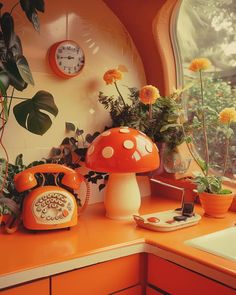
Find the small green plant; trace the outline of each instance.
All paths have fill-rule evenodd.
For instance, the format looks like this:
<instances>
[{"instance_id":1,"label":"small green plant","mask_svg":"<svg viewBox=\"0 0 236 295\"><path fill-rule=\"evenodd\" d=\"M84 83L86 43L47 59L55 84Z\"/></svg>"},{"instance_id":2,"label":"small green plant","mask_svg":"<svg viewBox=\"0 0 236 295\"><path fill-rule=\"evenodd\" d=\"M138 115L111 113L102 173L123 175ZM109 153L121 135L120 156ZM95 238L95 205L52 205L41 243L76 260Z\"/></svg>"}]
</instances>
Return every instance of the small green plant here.
<instances>
[{"instance_id":1,"label":"small green plant","mask_svg":"<svg viewBox=\"0 0 236 295\"><path fill-rule=\"evenodd\" d=\"M194 177L194 182L197 186L197 191L200 193L205 192L209 193L222 194L226 194L231 193L231 191L226 189L223 189L222 186L222 177L220 176L209 175L209 176L198 175Z\"/></svg>"},{"instance_id":2,"label":"small green plant","mask_svg":"<svg viewBox=\"0 0 236 295\"><path fill-rule=\"evenodd\" d=\"M203 71L209 68L211 64L209 60L205 58L200 58L192 60L188 70L199 73L199 87L194 86L190 93L195 93L194 98L196 94L195 103L191 109L192 119L187 124L189 135L186 134L185 126L182 124L183 129L187 145L193 158L202 172L196 174L193 181L197 186L198 193L205 192L209 193L226 194L232 191L223 189L222 185L227 169L230 150L230 140L234 134L234 130L232 127L236 121L236 111L235 107L231 105L230 99L227 104L214 109L214 103L212 106L209 104L209 94L212 90L208 83L212 86L212 80L209 78L203 81ZM214 145L218 141L219 135L223 137L223 144L220 152L222 156L221 175L217 174L214 170L210 170L216 167L214 160L210 153L209 148L212 143L212 138L215 138ZM226 85L218 80L215 84L213 82L213 92L218 93L216 94L222 96L222 88L229 89ZM201 152L197 154L192 144L195 137L201 142ZM218 138L213 137L212 133L216 135ZM211 131L211 137L209 136Z\"/></svg>"},{"instance_id":3,"label":"small green plant","mask_svg":"<svg viewBox=\"0 0 236 295\"><path fill-rule=\"evenodd\" d=\"M52 148L50 155L50 157L46 160L54 163L63 164L73 169L78 168L85 166L85 158L88 147L91 143L101 132L95 132L92 134L84 134L84 130L77 128L74 124L70 122L66 122L66 131L72 135L72 136L64 138L60 146L56 148ZM96 184L103 179L103 183L99 184L98 189L102 190L105 186L104 182L108 177L107 173L98 172L92 171L88 171L84 176L87 180L93 184Z\"/></svg>"},{"instance_id":4,"label":"small green plant","mask_svg":"<svg viewBox=\"0 0 236 295\"><path fill-rule=\"evenodd\" d=\"M5 214L9 213L17 216L22 209L23 199L27 193L25 192L20 193L15 189L14 182L14 176L24 170L33 166L45 163L45 161L35 161L26 166L23 162L23 155L19 154L16 158L14 164L9 163L6 159L0 157L0 187L2 187L2 190L0 194L0 214ZM7 169L7 174L6 172Z\"/></svg>"}]
</instances>

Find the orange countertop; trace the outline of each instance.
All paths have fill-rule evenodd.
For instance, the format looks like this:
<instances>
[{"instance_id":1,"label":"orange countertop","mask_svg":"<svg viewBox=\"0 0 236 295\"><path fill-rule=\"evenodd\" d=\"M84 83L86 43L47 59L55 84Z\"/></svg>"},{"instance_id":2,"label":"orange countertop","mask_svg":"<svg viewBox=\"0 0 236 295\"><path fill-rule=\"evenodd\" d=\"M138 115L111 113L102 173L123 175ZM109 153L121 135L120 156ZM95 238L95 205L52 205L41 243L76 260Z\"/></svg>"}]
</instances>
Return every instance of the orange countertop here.
<instances>
[{"instance_id":1,"label":"orange countertop","mask_svg":"<svg viewBox=\"0 0 236 295\"><path fill-rule=\"evenodd\" d=\"M117 221L106 218L103 203L89 205L84 214L79 217L78 225L68 230L44 231L35 233L22 229L11 235L0 232L0 239L1 266L0 271L0 288L14 283L2 284L3 280L21 272L29 271L47 266L85 257L95 254L101 255L103 253L116 249L128 248L140 244L150 245L155 248L163 250L167 253L173 254L179 257L179 261L187 259L194 264L202 265L228 276L232 277L236 284L236 263L232 261L207 253L191 247L184 244L184 241L229 227L236 223L236 212L229 212L226 218L222 219L216 219L203 216L203 209L197 204L194 211L202 216L202 220L197 225L170 232L155 232L137 227L134 221ZM142 204L140 214L146 214L154 212L163 211L180 207L180 201L165 198L153 197L142 198ZM48 272L41 275L44 276L48 275ZM21 282L19 277L17 283ZM93 264L92 259L89 264ZM77 268L81 267L78 263ZM74 265L70 267L73 269Z\"/></svg>"}]
</instances>

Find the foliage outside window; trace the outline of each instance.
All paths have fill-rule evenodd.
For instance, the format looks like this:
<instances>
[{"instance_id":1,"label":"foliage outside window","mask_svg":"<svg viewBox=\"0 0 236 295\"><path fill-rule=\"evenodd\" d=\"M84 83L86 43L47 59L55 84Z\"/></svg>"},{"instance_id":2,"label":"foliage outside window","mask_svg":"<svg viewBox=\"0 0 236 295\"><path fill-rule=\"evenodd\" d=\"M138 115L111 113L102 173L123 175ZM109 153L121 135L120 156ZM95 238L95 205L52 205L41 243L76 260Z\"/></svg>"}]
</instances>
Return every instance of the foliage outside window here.
<instances>
[{"instance_id":1,"label":"foliage outside window","mask_svg":"<svg viewBox=\"0 0 236 295\"><path fill-rule=\"evenodd\" d=\"M208 58L211 62L213 66L204 74L204 89L205 107L209 110L207 120L210 124L206 127L209 140L209 150L210 162L213 163L213 168L223 174L224 152L226 140L226 135L217 124L217 114L225 108L236 106L236 38L235 32L236 22L236 2L233 0L211 0L207 1L201 0L182 0L180 8L177 23L177 36L178 46L180 53L180 64L182 68L183 83L187 84L191 81L195 82L198 77L192 74L188 69L189 62L193 59L200 56ZM194 83L185 96L188 119L192 125L198 116L198 103L201 92L199 83ZM236 180L236 139L235 135L231 137L229 149L229 159L225 175ZM202 147L203 135L196 127L194 134L195 147L200 156L204 157ZM233 123L231 127L236 135L236 123Z\"/></svg>"}]
</instances>

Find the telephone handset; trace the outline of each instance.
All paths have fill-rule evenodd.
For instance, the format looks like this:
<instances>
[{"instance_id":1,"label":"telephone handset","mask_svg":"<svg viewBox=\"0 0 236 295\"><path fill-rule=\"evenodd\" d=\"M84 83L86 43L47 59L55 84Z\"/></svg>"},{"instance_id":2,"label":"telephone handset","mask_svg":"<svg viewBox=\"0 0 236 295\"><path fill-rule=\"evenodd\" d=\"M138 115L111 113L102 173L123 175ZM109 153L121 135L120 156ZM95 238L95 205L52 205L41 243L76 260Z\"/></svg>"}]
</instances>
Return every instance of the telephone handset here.
<instances>
[{"instance_id":1,"label":"telephone handset","mask_svg":"<svg viewBox=\"0 0 236 295\"><path fill-rule=\"evenodd\" d=\"M14 179L15 187L18 192L22 192L27 190L31 190L24 200L23 205L22 217L24 226L28 229L37 230L44 230L64 228L73 226L77 224L77 212L78 214L77 204L74 195L68 190L78 190L82 182L85 181L83 176L71 168L58 164L42 164L27 169L15 175ZM43 185L38 187L38 183L36 175L41 174L45 180L44 174L53 174L55 179L56 176L63 174L62 178L60 178L60 182L63 187L58 186L56 179L55 181L55 185ZM87 192L85 201L83 207L87 204L89 197L89 188L86 181Z\"/></svg>"}]
</instances>

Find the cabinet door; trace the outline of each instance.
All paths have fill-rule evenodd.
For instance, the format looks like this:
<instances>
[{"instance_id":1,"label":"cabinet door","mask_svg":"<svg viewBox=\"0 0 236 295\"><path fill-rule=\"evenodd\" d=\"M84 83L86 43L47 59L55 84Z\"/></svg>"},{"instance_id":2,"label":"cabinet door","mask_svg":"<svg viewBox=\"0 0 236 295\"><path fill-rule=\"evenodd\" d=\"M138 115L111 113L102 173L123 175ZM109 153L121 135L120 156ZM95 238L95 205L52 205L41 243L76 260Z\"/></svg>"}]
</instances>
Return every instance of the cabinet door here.
<instances>
[{"instance_id":1,"label":"cabinet door","mask_svg":"<svg viewBox=\"0 0 236 295\"><path fill-rule=\"evenodd\" d=\"M52 277L51 283L52 295L66 295L64 294L77 295L79 294L88 295L94 294L99 295L105 295L116 292L123 289L139 284L141 280L140 269L140 265L142 262L144 257L140 254L139 254L129 256L90 266L58 275Z\"/></svg>"},{"instance_id":2,"label":"cabinet door","mask_svg":"<svg viewBox=\"0 0 236 295\"><path fill-rule=\"evenodd\" d=\"M111 295L142 295L142 289L141 285L136 285L138 286L131 287L127 289L120 291L110 294Z\"/></svg>"},{"instance_id":3,"label":"cabinet door","mask_svg":"<svg viewBox=\"0 0 236 295\"><path fill-rule=\"evenodd\" d=\"M1 295L31 295L29 294L36 295L49 295L50 293L50 285L48 277L47 279L44 279L21 285L16 287L9 288L2 291L0 291Z\"/></svg>"},{"instance_id":4,"label":"cabinet door","mask_svg":"<svg viewBox=\"0 0 236 295\"><path fill-rule=\"evenodd\" d=\"M148 257L148 283L149 283L173 295L182 294L189 294L193 295L206 294L214 294L235 295L236 291L229 287L223 285L201 275L184 268L159 257L150 254Z\"/></svg>"}]
</instances>

